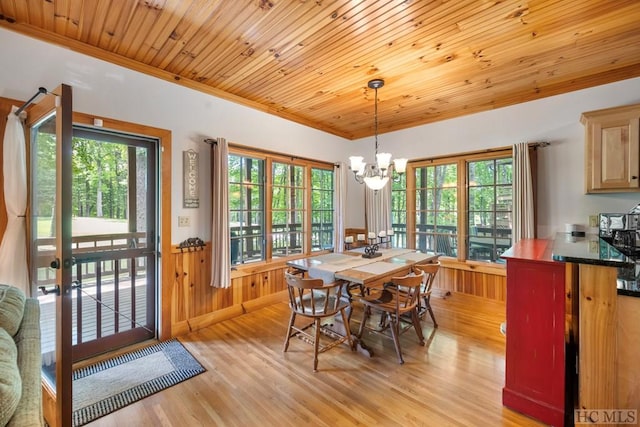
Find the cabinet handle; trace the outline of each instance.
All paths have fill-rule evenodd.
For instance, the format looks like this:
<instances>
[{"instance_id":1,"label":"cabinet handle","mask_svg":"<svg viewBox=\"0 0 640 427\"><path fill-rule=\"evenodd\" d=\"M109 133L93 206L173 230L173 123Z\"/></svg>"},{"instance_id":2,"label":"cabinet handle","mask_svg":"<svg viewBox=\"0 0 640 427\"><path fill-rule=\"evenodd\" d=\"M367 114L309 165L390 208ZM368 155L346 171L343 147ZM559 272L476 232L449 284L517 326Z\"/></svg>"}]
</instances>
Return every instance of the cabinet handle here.
<instances>
[{"instance_id":1,"label":"cabinet handle","mask_svg":"<svg viewBox=\"0 0 640 427\"><path fill-rule=\"evenodd\" d=\"M631 176L631 179L634 180L638 179L638 176Z\"/></svg>"}]
</instances>

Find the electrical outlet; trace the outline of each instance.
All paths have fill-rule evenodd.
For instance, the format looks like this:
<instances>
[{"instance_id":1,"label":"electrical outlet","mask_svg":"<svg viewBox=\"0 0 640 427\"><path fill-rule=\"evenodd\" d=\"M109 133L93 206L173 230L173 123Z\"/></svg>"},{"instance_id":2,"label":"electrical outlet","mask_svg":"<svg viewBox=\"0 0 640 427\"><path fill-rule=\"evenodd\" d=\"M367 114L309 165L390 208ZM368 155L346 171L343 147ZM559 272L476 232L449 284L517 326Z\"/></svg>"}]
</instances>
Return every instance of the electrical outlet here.
<instances>
[{"instance_id":1,"label":"electrical outlet","mask_svg":"<svg viewBox=\"0 0 640 427\"><path fill-rule=\"evenodd\" d=\"M597 253L599 250L599 242L595 240L590 240L589 243L589 252L592 253Z\"/></svg>"},{"instance_id":2,"label":"electrical outlet","mask_svg":"<svg viewBox=\"0 0 640 427\"><path fill-rule=\"evenodd\" d=\"M596 215L590 215L589 218L589 226L594 228L597 227L598 227L598 216Z\"/></svg>"},{"instance_id":3,"label":"electrical outlet","mask_svg":"<svg viewBox=\"0 0 640 427\"><path fill-rule=\"evenodd\" d=\"M190 217L188 216L179 216L178 219L178 227L186 227L190 226Z\"/></svg>"}]
</instances>

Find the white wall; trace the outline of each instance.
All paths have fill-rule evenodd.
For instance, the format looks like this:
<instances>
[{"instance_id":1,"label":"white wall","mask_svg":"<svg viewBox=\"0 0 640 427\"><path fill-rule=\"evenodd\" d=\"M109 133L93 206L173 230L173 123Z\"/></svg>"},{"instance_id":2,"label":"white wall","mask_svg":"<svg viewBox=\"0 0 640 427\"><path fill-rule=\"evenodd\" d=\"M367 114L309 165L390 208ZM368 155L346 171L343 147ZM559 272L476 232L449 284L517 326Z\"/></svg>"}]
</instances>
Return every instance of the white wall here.
<instances>
[{"instance_id":1,"label":"white wall","mask_svg":"<svg viewBox=\"0 0 640 427\"><path fill-rule=\"evenodd\" d=\"M210 235L210 199L207 189L210 188L208 146L202 142L204 137L224 137L231 142L304 157L333 162L343 157L346 140L332 135L168 82L95 59L0 28L0 97L27 100L42 86L51 90L63 82L72 86L74 111L171 130L173 143L172 230L172 243L178 243L189 237L199 237L206 241ZM200 153L200 209L182 209L182 150L194 149ZM178 216L190 216L191 227L178 227Z\"/></svg>"},{"instance_id":2,"label":"white wall","mask_svg":"<svg viewBox=\"0 0 640 427\"><path fill-rule=\"evenodd\" d=\"M565 222L588 225L588 216L601 212L626 212L640 202L640 193L622 193L603 195L585 195L584 190L584 128L579 120L582 112L629 104L640 103L640 77L615 83L476 114L382 135L379 139L380 149L391 152L395 157L404 157L416 159L511 145L518 142L549 141L551 145L539 151L539 203L538 230L540 237L547 237L558 231L563 231ZM359 151L373 153L373 144L370 139L356 141L351 155ZM351 221L363 216L361 212L353 211Z\"/></svg>"},{"instance_id":3,"label":"white wall","mask_svg":"<svg viewBox=\"0 0 640 427\"><path fill-rule=\"evenodd\" d=\"M373 156L373 138L349 141L230 102L26 37L0 28L0 97L27 100L41 86L51 89L63 82L73 87L74 111L172 130L173 137L172 242L177 243L189 237L197 236L207 240L210 231L208 206L211 200L207 195L209 168L206 148L201 141L203 137L224 137L235 143L332 162L345 161L349 155L364 155L369 161ZM561 230L566 222L586 224L590 214L601 212L625 212L640 201L640 194L584 195L584 130L579 121L581 112L640 102L640 77L598 87L391 133L380 135L380 148L398 157L419 158L511 145L515 142L547 140L553 144L541 150L539 186L539 233L544 237ZM201 207L197 209L182 209L182 150L195 149L201 153ZM353 201L349 206L345 223L348 228L364 226L363 189L350 178L348 200ZM179 215L190 216L191 227L179 228L176 221Z\"/></svg>"}]
</instances>

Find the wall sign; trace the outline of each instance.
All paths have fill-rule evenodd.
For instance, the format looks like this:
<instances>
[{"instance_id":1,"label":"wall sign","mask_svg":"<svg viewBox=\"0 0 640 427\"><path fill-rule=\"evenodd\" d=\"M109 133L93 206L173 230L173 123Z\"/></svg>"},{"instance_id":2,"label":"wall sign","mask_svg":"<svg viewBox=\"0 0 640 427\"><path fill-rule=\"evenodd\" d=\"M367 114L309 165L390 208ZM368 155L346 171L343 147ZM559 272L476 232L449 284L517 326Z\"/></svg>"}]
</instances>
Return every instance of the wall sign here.
<instances>
[{"instance_id":1,"label":"wall sign","mask_svg":"<svg viewBox=\"0 0 640 427\"><path fill-rule=\"evenodd\" d=\"M199 160L198 162L199 154L193 150L183 151L183 208L199 208Z\"/></svg>"}]
</instances>

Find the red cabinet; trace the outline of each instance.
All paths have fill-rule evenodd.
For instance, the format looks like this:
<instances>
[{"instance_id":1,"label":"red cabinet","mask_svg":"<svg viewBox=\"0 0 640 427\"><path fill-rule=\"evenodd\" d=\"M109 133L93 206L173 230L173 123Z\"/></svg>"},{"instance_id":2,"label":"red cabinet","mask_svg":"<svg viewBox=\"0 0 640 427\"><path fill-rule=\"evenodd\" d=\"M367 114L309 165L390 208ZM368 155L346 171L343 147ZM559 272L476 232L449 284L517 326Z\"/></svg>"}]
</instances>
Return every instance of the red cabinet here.
<instances>
[{"instance_id":1,"label":"red cabinet","mask_svg":"<svg viewBox=\"0 0 640 427\"><path fill-rule=\"evenodd\" d=\"M532 239L520 241L503 255L507 262L507 295L506 312L507 326L506 349L506 369L505 386L503 390L503 405L554 426L564 426L565 412L565 263L552 261L548 247L551 243L545 240Z\"/></svg>"}]
</instances>

